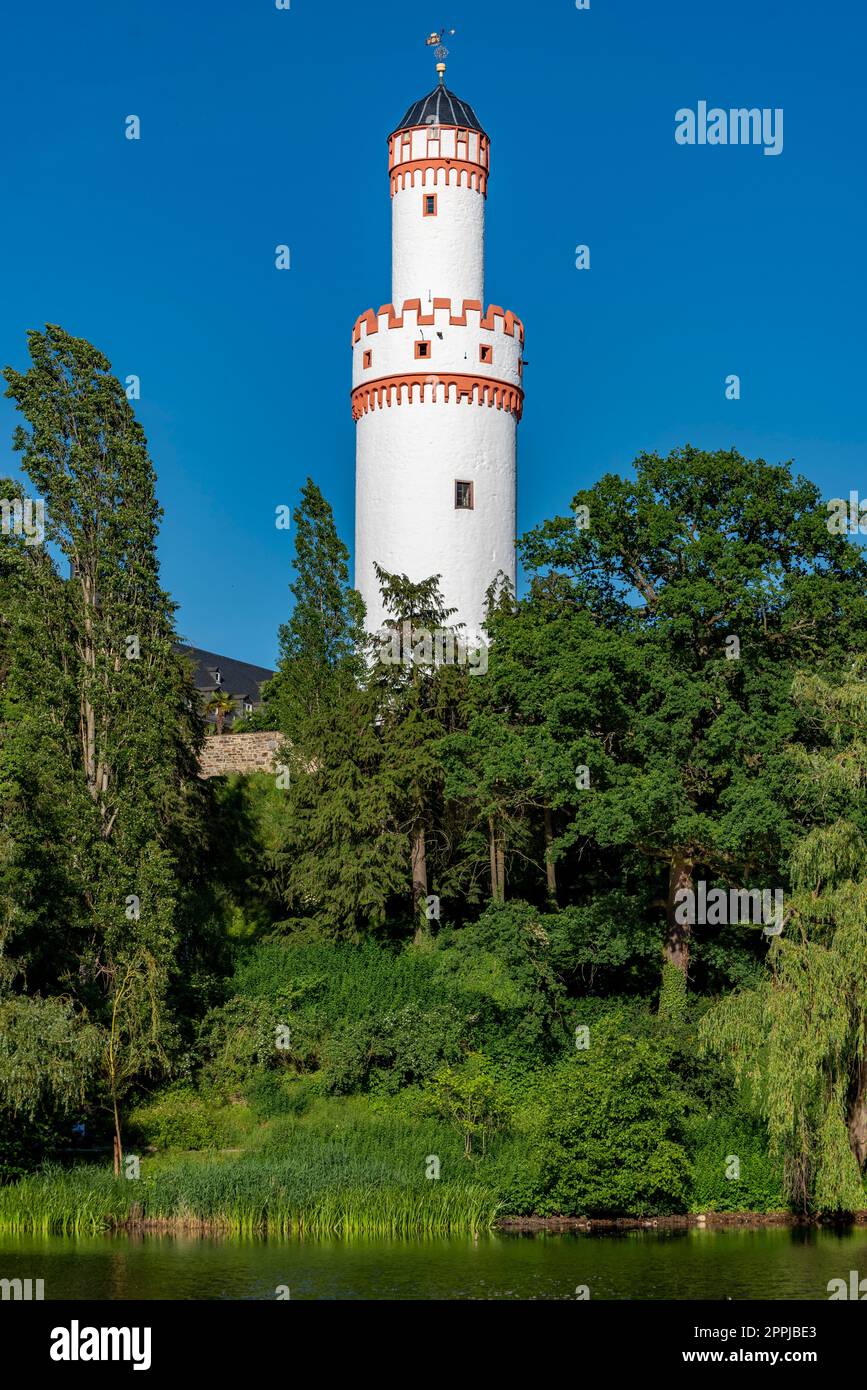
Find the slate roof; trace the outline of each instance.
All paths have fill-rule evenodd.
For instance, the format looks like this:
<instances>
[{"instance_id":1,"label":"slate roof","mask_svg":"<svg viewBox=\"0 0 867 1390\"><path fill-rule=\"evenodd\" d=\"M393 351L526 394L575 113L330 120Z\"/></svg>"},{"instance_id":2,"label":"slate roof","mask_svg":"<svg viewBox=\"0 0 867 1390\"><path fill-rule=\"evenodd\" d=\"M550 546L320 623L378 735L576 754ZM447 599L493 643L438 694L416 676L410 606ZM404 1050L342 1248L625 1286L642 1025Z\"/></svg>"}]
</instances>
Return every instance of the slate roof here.
<instances>
[{"instance_id":1,"label":"slate roof","mask_svg":"<svg viewBox=\"0 0 867 1390\"><path fill-rule=\"evenodd\" d=\"M179 645L177 650L192 659L195 683L199 692L213 692L217 687L215 672L219 671L220 677L219 688L235 697L247 697L259 702L261 685L274 676L274 671L190 646Z\"/></svg>"},{"instance_id":2,"label":"slate roof","mask_svg":"<svg viewBox=\"0 0 867 1390\"><path fill-rule=\"evenodd\" d=\"M430 118L435 118L438 124L466 127L486 134L472 107L442 85L438 85L432 92L411 106L396 130L403 130L411 127L431 124Z\"/></svg>"}]
</instances>

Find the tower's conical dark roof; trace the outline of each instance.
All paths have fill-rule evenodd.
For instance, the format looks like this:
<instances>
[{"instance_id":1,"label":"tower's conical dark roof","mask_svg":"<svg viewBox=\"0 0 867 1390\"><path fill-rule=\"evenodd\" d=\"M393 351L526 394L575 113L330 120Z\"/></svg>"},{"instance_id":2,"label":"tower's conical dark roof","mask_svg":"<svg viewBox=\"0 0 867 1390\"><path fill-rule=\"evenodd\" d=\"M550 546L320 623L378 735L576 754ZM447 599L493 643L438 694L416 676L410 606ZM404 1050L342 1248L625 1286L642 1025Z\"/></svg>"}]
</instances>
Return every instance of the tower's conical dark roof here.
<instances>
[{"instance_id":1,"label":"tower's conical dark roof","mask_svg":"<svg viewBox=\"0 0 867 1390\"><path fill-rule=\"evenodd\" d=\"M394 130L399 130L431 124L431 118L435 118L438 124L464 127L485 133L481 124L472 107L442 85L440 83L432 92L411 106L402 121Z\"/></svg>"}]
</instances>

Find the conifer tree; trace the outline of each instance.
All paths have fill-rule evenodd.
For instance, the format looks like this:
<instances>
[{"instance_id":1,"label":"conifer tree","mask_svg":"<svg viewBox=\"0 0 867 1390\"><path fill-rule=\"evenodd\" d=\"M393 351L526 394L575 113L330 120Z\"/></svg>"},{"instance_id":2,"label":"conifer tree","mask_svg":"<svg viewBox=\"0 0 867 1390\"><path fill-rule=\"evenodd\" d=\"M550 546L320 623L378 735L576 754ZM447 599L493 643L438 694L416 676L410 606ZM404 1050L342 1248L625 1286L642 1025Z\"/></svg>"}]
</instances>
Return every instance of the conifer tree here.
<instances>
[{"instance_id":1,"label":"conifer tree","mask_svg":"<svg viewBox=\"0 0 867 1390\"><path fill-rule=\"evenodd\" d=\"M420 941L430 929L426 908L429 888L428 844L442 793L442 770L438 742L450 731L453 712L466 697L467 667L458 661L459 629L448 626L456 610L446 608L439 586L439 574L415 583L405 575L391 574L375 564L386 616L373 658L371 682L378 695L378 718L387 762L393 770L397 792L395 814L408 839L412 918Z\"/></svg>"},{"instance_id":2,"label":"conifer tree","mask_svg":"<svg viewBox=\"0 0 867 1390\"><path fill-rule=\"evenodd\" d=\"M284 737L276 778L275 795L280 799L279 842L273 856L291 915L285 926L295 928L310 920L325 935L358 937L364 929L384 925L391 901L402 885L401 836L394 823L395 784L378 735L376 694L365 678L363 600L349 584L348 551L337 534L330 506L309 478L294 516L295 551L292 616L281 630L279 670L263 694Z\"/></svg>"},{"instance_id":3,"label":"conifer tree","mask_svg":"<svg viewBox=\"0 0 867 1390\"><path fill-rule=\"evenodd\" d=\"M332 509L310 477L302 489L300 505L293 512L295 578L289 587L294 601L290 619L280 628L278 672L263 692L266 704L275 711L280 729L296 742L303 739L304 722L327 701L332 685L338 688L348 679L360 681L364 668L364 606L361 596L349 583L349 552L336 531Z\"/></svg>"}]
</instances>

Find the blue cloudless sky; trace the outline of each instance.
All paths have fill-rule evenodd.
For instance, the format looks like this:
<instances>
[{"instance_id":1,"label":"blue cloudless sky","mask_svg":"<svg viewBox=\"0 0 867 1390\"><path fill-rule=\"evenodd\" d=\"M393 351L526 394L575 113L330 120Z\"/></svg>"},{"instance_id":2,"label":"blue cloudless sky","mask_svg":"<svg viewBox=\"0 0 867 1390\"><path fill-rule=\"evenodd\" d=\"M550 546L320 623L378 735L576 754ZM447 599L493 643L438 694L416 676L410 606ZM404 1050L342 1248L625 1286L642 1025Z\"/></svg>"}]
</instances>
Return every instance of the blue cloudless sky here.
<instances>
[{"instance_id":1,"label":"blue cloudless sky","mask_svg":"<svg viewBox=\"0 0 867 1390\"><path fill-rule=\"evenodd\" d=\"M27 329L54 322L100 346L121 378L140 376L139 416L147 432L165 514L160 543L164 583L179 604L179 631L194 645L270 666L288 609L292 534L274 527L275 507L294 503L308 473L331 501L342 536L353 545L354 430L349 407L351 327L358 313L390 300L390 211L385 140L408 106L436 83L426 34L444 22L459 29L450 46L448 86L473 105L492 138L486 299L518 312L527 326L526 410L519 432L519 529L566 510L576 489L629 464L639 451L691 443L793 462L831 497L867 491L865 393L864 11L849 0L732 0L714 7L691 0L596 0L579 12L572 0L439 0L435 7L412 0L292 0L288 11L269 0L151 0L145 4L39 2L10 9L3 19L0 265L0 359L24 367ZM776 158L755 147L681 147L674 141L675 111L707 100L708 106L784 108L784 149ZM0 473L17 471L9 444L15 411L0 401ZM575 270L576 244L591 246L591 270ZM291 246L291 271L275 269L276 245ZM725 399L727 375L741 377L741 400ZM125 139L126 116L141 118L141 140Z\"/></svg>"}]
</instances>

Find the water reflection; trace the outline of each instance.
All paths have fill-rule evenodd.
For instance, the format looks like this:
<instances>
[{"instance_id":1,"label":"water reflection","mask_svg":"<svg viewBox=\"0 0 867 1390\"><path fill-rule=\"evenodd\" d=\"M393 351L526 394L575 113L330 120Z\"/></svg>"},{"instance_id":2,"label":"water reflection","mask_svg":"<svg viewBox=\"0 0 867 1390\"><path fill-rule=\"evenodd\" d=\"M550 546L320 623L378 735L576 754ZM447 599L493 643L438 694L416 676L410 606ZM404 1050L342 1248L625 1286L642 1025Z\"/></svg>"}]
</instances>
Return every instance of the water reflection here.
<instances>
[{"instance_id":1,"label":"water reflection","mask_svg":"<svg viewBox=\"0 0 867 1390\"><path fill-rule=\"evenodd\" d=\"M576 1290L587 1285L591 1299L826 1299L828 1282L857 1270L867 1277L867 1229L805 1228L636 1230L607 1233L501 1233L488 1236L411 1241L378 1238L277 1240L140 1233L80 1239L20 1235L0 1236L0 1278L43 1278L46 1299L276 1299L287 1285L292 1299L576 1299Z\"/></svg>"}]
</instances>

